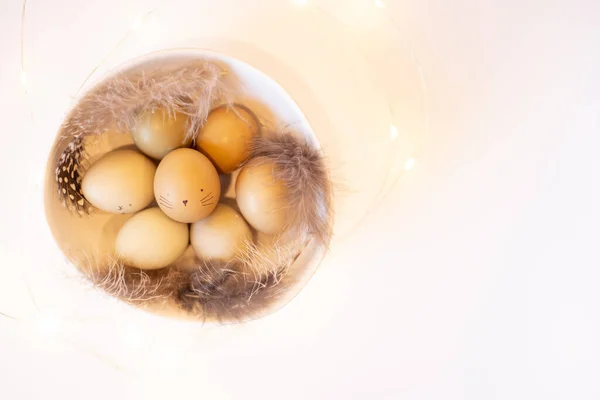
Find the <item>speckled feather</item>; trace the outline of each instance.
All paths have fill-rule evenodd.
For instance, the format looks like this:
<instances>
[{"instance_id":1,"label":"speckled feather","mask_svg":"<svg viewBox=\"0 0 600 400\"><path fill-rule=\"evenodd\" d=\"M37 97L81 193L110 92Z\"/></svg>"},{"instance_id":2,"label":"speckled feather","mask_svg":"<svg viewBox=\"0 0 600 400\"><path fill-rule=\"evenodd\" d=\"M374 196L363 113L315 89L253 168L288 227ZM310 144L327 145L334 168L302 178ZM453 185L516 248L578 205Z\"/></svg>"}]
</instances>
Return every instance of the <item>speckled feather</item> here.
<instances>
[{"instance_id":1,"label":"speckled feather","mask_svg":"<svg viewBox=\"0 0 600 400\"><path fill-rule=\"evenodd\" d=\"M55 174L55 180L57 184L57 195L62 205L69 210L74 212L81 216L88 214L92 211L92 206L83 195L81 188L81 182L83 175L84 168L82 163L86 158L85 148L81 142L82 138L76 138L69 143L61 155L56 167Z\"/></svg>"}]
</instances>

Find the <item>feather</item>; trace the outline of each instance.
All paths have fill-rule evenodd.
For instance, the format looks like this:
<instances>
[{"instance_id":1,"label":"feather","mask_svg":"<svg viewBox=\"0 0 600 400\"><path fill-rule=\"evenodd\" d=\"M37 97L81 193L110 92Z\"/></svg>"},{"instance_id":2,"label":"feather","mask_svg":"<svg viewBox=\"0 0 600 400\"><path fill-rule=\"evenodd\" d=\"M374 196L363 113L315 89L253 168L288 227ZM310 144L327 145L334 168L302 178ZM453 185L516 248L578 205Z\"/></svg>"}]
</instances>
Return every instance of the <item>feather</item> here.
<instances>
[{"instance_id":1,"label":"feather","mask_svg":"<svg viewBox=\"0 0 600 400\"><path fill-rule=\"evenodd\" d=\"M195 60L186 62L151 68L137 68L120 73L102 82L79 100L60 128L59 135L67 144L63 152L57 157L56 168L56 181L59 199L64 207L81 215L89 214L92 208L82 195L80 183L85 171L85 163L87 156L85 138L100 135L112 128L124 133L129 133L136 123L137 116L141 111L162 108L170 115L181 113L187 115L186 137L194 140L212 108L219 104L231 105L232 87L223 80L227 73L220 65L207 60Z\"/></svg>"},{"instance_id":2,"label":"feather","mask_svg":"<svg viewBox=\"0 0 600 400\"><path fill-rule=\"evenodd\" d=\"M165 300L170 298L179 291L178 286L187 281L187 277L185 273L176 268L166 268L155 270L144 270L124 264L120 259L113 257L107 264L99 265L88 260L90 264L80 269L86 278L91 282L93 286L121 300L131 304L137 305L161 299Z\"/></svg>"},{"instance_id":3,"label":"feather","mask_svg":"<svg viewBox=\"0 0 600 400\"><path fill-rule=\"evenodd\" d=\"M333 212L332 207L332 188L327 167L321 152L305 140L301 140L289 133L268 133L255 137L252 147L252 158L248 160L247 164L270 162L274 165L274 172L275 178L283 183L286 188L289 220L282 237L295 237L305 234L309 234L317 238L321 244L328 246L332 235Z\"/></svg>"},{"instance_id":4,"label":"feather","mask_svg":"<svg viewBox=\"0 0 600 400\"><path fill-rule=\"evenodd\" d=\"M179 291L176 301L185 310L204 321L237 322L257 318L274 309L294 285L298 283L302 268L291 268L301 249L297 247L299 242L291 244L260 247L248 242L244 252L234 259L229 261L197 259L195 267L190 274L188 282Z\"/></svg>"}]
</instances>

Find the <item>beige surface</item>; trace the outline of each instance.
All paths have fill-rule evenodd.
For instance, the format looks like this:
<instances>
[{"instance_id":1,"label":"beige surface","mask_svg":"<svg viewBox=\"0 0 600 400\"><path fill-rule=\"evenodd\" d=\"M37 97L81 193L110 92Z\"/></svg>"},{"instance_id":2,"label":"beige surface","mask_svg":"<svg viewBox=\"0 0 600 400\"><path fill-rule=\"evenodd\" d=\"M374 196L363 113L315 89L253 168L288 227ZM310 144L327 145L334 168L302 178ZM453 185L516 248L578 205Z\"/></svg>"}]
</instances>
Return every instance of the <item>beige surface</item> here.
<instances>
[{"instance_id":1,"label":"beige surface","mask_svg":"<svg viewBox=\"0 0 600 400\"><path fill-rule=\"evenodd\" d=\"M22 1L0 1L2 61L0 68L4 153L0 160L3 181L0 301L3 312L28 319L22 323L0 318L1 399L10 400L55 399L68 400L145 399L301 400L349 399L460 400L505 399L590 400L599 398L600 255L598 251L600 114L598 1L480 0L390 0L377 1L308 0L303 8L298 1L130 0L28 1L23 45L20 40ZM408 38L426 79L431 142L417 148L415 168L399 180L387 199L375 207L356 234L337 246L303 292L281 311L253 323L227 327L202 326L152 316L80 287L61 275L63 262L44 222L41 173L57 127L83 80L148 10L155 10L97 72L139 54L171 46L218 47L203 38L225 37L239 40L239 46L226 48L278 80L299 103L312 125L330 154L338 149L348 157L332 157L337 177L354 176L350 189L376 195L377 184L366 185L362 175L380 181L369 165L375 156L387 157L389 148L380 137L389 136L389 121L375 113L374 96L358 87L381 89L397 106L398 139L423 137L424 131L403 121L419 112L418 78L403 62L402 38ZM349 20L346 40L336 40L339 26L325 19L326 12ZM56 324L55 336L40 335L34 326L40 314ZM20 81L21 45L24 49L27 95ZM365 55L351 52L363 39L371 51ZM393 22L402 30L379 36ZM371 206L350 196L350 204ZM310 5L325 5L325 13ZM390 82L382 88L377 78Z\"/></svg>"}]
</instances>

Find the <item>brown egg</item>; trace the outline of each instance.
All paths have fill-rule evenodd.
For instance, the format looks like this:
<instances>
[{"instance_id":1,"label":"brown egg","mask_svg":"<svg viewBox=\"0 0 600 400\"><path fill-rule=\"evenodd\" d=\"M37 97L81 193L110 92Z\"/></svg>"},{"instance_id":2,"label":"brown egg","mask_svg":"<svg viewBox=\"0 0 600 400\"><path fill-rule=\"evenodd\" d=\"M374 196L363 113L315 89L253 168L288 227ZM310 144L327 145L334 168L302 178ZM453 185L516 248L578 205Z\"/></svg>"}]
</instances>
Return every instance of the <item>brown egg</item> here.
<instances>
[{"instance_id":1,"label":"brown egg","mask_svg":"<svg viewBox=\"0 0 600 400\"><path fill-rule=\"evenodd\" d=\"M155 159L161 159L174 149L182 147L187 147L191 144L191 139L185 139L187 118L186 114L178 113L170 115L163 109L157 109L153 111L149 110L145 111L138 115L138 120L132 132L132 136L135 143L142 152Z\"/></svg>"},{"instance_id":2,"label":"brown egg","mask_svg":"<svg viewBox=\"0 0 600 400\"><path fill-rule=\"evenodd\" d=\"M208 216L215 208L220 198L220 182L218 174L212 163L201 153L192 149L177 149L168 154L160 163L157 169L154 182L154 195L159 206L165 214L176 221L186 223L193 223Z\"/></svg>"},{"instance_id":3,"label":"brown egg","mask_svg":"<svg viewBox=\"0 0 600 400\"><path fill-rule=\"evenodd\" d=\"M222 106L214 110L210 113L206 122L200 131L196 143L196 148L210 158L221 173L230 173L238 168L240 164L246 160L250 154L250 148L253 136L257 134L259 127L257 118L252 112L244 107L236 106L229 108Z\"/></svg>"},{"instance_id":4,"label":"brown egg","mask_svg":"<svg viewBox=\"0 0 600 400\"><path fill-rule=\"evenodd\" d=\"M273 235L280 233L285 227L288 220L288 205L286 200L287 190L281 181L277 180L274 175L274 165L266 160L257 159L242 168L236 182L236 200L242 214L251 226L260 232Z\"/></svg>"},{"instance_id":5,"label":"brown egg","mask_svg":"<svg viewBox=\"0 0 600 400\"><path fill-rule=\"evenodd\" d=\"M176 261L184 252L188 246L189 238L189 232L188 225L174 221L166 216L157 206L140 212L135 215L126 222L118 233L115 244L116 253L125 263L143 269L157 269L165 267Z\"/></svg>"},{"instance_id":6,"label":"brown egg","mask_svg":"<svg viewBox=\"0 0 600 400\"><path fill-rule=\"evenodd\" d=\"M233 259L236 255L243 251L246 245L252 242L252 233L248 225L241 215L230 206L223 204L219 204L215 210L207 217L191 225L190 232L190 241L197 256L206 259L218 259L226 261Z\"/></svg>"},{"instance_id":7,"label":"brown egg","mask_svg":"<svg viewBox=\"0 0 600 400\"><path fill-rule=\"evenodd\" d=\"M88 169L82 180L81 187L83 195L94 207L107 212L124 214L136 212L148 206L154 199L153 185L156 167L151 160L139 152L132 150L119 150L105 154Z\"/></svg>"}]
</instances>

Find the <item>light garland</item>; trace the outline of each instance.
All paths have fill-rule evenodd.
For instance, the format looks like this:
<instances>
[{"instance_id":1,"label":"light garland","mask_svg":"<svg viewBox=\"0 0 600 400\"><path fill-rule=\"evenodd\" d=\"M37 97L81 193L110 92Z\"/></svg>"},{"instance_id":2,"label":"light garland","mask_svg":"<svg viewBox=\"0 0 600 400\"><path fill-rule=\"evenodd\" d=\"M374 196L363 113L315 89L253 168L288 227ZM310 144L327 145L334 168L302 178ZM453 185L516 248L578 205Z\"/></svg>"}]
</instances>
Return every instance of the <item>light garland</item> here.
<instances>
[{"instance_id":1,"label":"light garland","mask_svg":"<svg viewBox=\"0 0 600 400\"><path fill-rule=\"evenodd\" d=\"M349 234L362 224L365 219L379 206L395 186L401 175L401 171L408 172L414 169L416 162L414 154L405 162L404 166L399 166L396 168L388 168L384 177L382 187L369 207L367 212L359 219L349 231ZM429 117L427 113L427 99L428 91L423 70L413 50L410 50L412 61L416 67L424 94L425 124L424 130L429 131ZM390 126L389 136L391 141L395 142L400 133L397 127L393 123ZM400 27L392 17L388 14L388 19L393 27L404 37L406 36ZM315 9L330 16L335 19L331 13L318 5L314 4ZM374 5L379 8L385 8L385 3L381 0L375 0ZM392 121L397 119L391 107L389 111ZM390 153L394 153L394 147L390 146Z\"/></svg>"},{"instance_id":2,"label":"light garland","mask_svg":"<svg viewBox=\"0 0 600 400\"><path fill-rule=\"evenodd\" d=\"M395 125L391 125L390 128L390 138L391 140L395 140L398 137L399 133L397 128Z\"/></svg>"},{"instance_id":3,"label":"light garland","mask_svg":"<svg viewBox=\"0 0 600 400\"><path fill-rule=\"evenodd\" d=\"M24 325L39 338L46 341L53 341L61 339L77 348L84 350L106 363L118 369L122 369L119 365L89 349L85 349L76 343L68 339L64 335L66 323L65 319L57 315L41 311L36 305L39 314L30 319L23 319L0 312L0 318L11 320ZM141 30L146 20L155 10L152 10L134 19L129 29L122 38L113 48L89 73L77 91L77 95L93 75L133 33ZM128 325L123 329L122 336L124 345L134 350L141 350L149 344L149 339L144 332L138 325ZM25 48L25 20L27 5L27 0L23 0L21 22L21 66L20 81L27 97L29 93L30 80L26 69ZM164 346L157 349L161 365L168 369L182 358L181 349L177 347ZM369 210L375 209L395 185L399 177L397 174L375 199ZM427 96L427 90L422 69L417 61L416 56L412 52L412 57L418 70L425 96ZM392 142L398 138L400 133L396 125L390 125L389 132L389 137ZM416 161L414 157L410 157L404 164L404 171L411 171L415 166ZM296 6L306 6L310 3L306 0L292 0L292 4ZM382 8L387 7L383 0L375 0L373 3L375 7ZM357 223L355 227L359 225L371 212L367 212ZM392 18L392 23L400 33L400 29ZM429 129L429 121L427 116L425 129ZM32 118L33 120L33 108L30 103ZM35 300L30 292L34 305ZM322 11L320 7L313 5ZM389 181L387 175L385 181Z\"/></svg>"}]
</instances>

